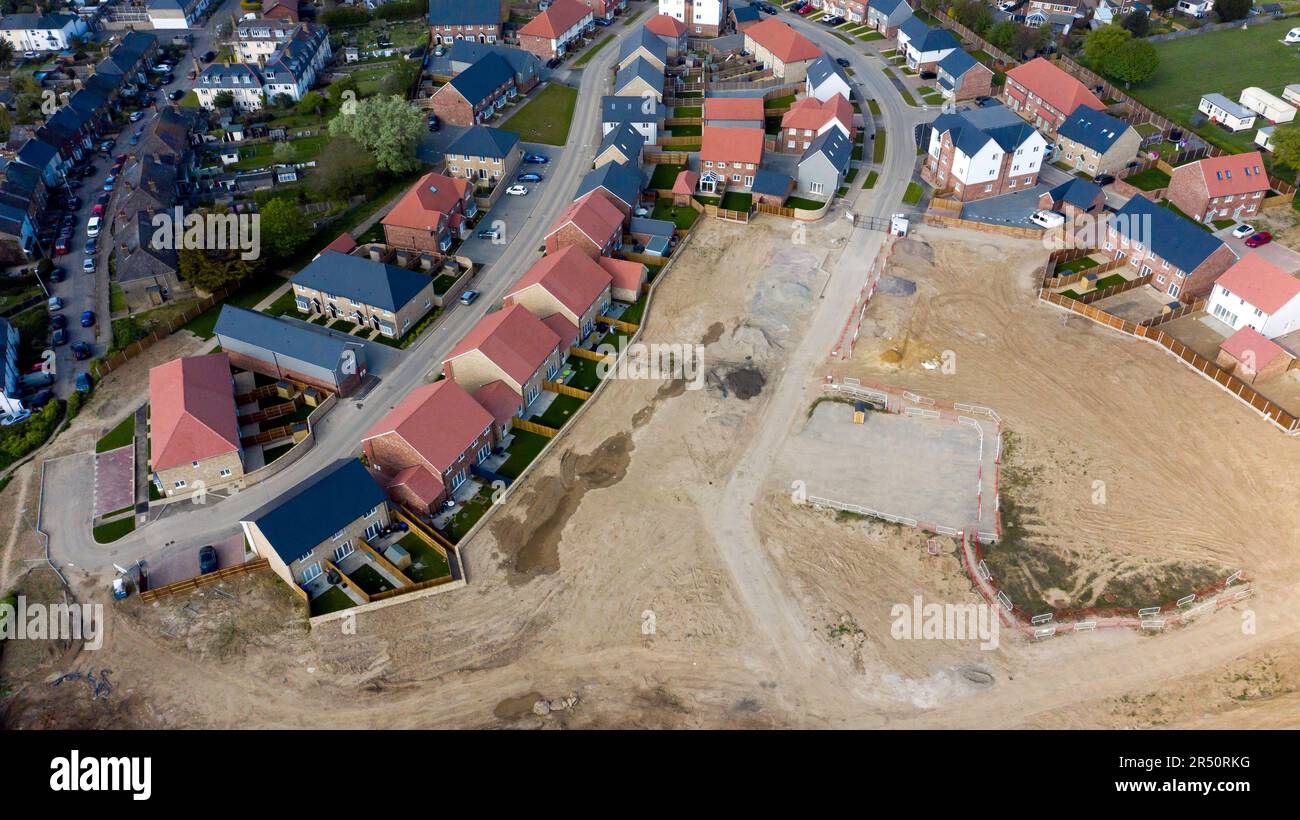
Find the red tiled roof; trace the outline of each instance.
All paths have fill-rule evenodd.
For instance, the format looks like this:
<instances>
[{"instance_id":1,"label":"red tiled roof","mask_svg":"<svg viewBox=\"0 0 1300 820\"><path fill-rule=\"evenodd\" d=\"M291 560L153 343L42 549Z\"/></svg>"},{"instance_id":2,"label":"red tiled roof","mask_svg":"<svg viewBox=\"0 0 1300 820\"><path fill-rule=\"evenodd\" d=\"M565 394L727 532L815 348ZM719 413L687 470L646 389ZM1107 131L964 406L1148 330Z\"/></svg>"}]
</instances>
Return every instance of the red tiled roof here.
<instances>
[{"instance_id":1,"label":"red tiled roof","mask_svg":"<svg viewBox=\"0 0 1300 820\"><path fill-rule=\"evenodd\" d=\"M745 127L728 127L706 126L702 129L700 157L702 161L751 163L758 167L762 160L764 141L764 129Z\"/></svg>"},{"instance_id":2,"label":"red tiled roof","mask_svg":"<svg viewBox=\"0 0 1300 820\"><path fill-rule=\"evenodd\" d=\"M1278 356L1287 353L1281 347L1249 326L1244 326L1221 343L1219 348L1241 362L1253 363L1253 369L1256 373L1261 370Z\"/></svg>"},{"instance_id":3,"label":"red tiled roof","mask_svg":"<svg viewBox=\"0 0 1300 820\"><path fill-rule=\"evenodd\" d=\"M686 24L666 14L657 14L649 19L644 25L646 29L659 36L677 38L686 32Z\"/></svg>"},{"instance_id":4,"label":"red tiled roof","mask_svg":"<svg viewBox=\"0 0 1300 820\"><path fill-rule=\"evenodd\" d=\"M630 260L621 260L608 257L600 257L599 264L612 278L612 287L622 290L639 291L647 272L646 265Z\"/></svg>"},{"instance_id":5,"label":"red tiled roof","mask_svg":"<svg viewBox=\"0 0 1300 820\"><path fill-rule=\"evenodd\" d=\"M415 388L363 436L364 440L391 433L397 434L419 453L440 474L452 466L456 460L492 422L491 417L462 386L449 378Z\"/></svg>"},{"instance_id":6,"label":"red tiled roof","mask_svg":"<svg viewBox=\"0 0 1300 820\"><path fill-rule=\"evenodd\" d=\"M765 117L763 99L759 97L729 98L716 97L709 97L704 99L703 118L706 122L712 120L744 121L750 120L762 123Z\"/></svg>"},{"instance_id":7,"label":"red tiled roof","mask_svg":"<svg viewBox=\"0 0 1300 820\"><path fill-rule=\"evenodd\" d=\"M542 322L556 334L560 339L562 347L566 350L573 344L576 339L578 331L577 325L570 321L558 312L542 318Z\"/></svg>"},{"instance_id":8,"label":"red tiled roof","mask_svg":"<svg viewBox=\"0 0 1300 820\"><path fill-rule=\"evenodd\" d=\"M815 44L786 24L775 18L769 18L744 29L745 36L764 48L783 63L787 64L802 61L815 59L823 54Z\"/></svg>"},{"instance_id":9,"label":"red tiled roof","mask_svg":"<svg viewBox=\"0 0 1300 820\"><path fill-rule=\"evenodd\" d=\"M1039 57L1007 72L1007 78L1020 84L1067 117L1081 104L1097 110L1105 110L1106 106L1094 93L1081 82L1046 59Z\"/></svg>"},{"instance_id":10,"label":"red tiled roof","mask_svg":"<svg viewBox=\"0 0 1300 820\"><path fill-rule=\"evenodd\" d=\"M1216 284L1268 314L1274 314L1290 301L1300 295L1300 280L1264 259L1259 254L1250 252L1231 266L1216 280Z\"/></svg>"},{"instance_id":11,"label":"red tiled roof","mask_svg":"<svg viewBox=\"0 0 1300 820\"><path fill-rule=\"evenodd\" d=\"M589 193L568 206L548 231L547 237L554 233L566 224L571 223L602 248L609 239L622 231L623 214L602 191L596 190Z\"/></svg>"},{"instance_id":12,"label":"red tiled roof","mask_svg":"<svg viewBox=\"0 0 1300 820\"><path fill-rule=\"evenodd\" d=\"M417 498L427 506L433 503L441 494L444 485L440 475L436 475L423 466L417 464L398 472L388 484L388 488L404 486Z\"/></svg>"},{"instance_id":13,"label":"red tiled roof","mask_svg":"<svg viewBox=\"0 0 1300 820\"><path fill-rule=\"evenodd\" d=\"M150 429L153 469L164 470L215 456L239 451L240 442L229 359L225 352L173 360L149 370L150 404Z\"/></svg>"},{"instance_id":14,"label":"red tiled roof","mask_svg":"<svg viewBox=\"0 0 1300 820\"><path fill-rule=\"evenodd\" d=\"M1270 185L1260 152L1254 151L1247 153L1205 158L1195 163L1175 169L1174 177L1181 173L1194 174L1198 172L1203 176L1206 188L1210 197L1242 194L1268 190Z\"/></svg>"},{"instance_id":15,"label":"red tiled roof","mask_svg":"<svg viewBox=\"0 0 1300 820\"><path fill-rule=\"evenodd\" d=\"M519 29L520 35L532 35L550 38L557 38L570 29L581 19L592 12L588 7L576 0L554 0L548 8Z\"/></svg>"},{"instance_id":16,"label":"red tiled roof","mask_svg":"<svg viewBox=\"0 0 1300 820\"><path fill-rule=\"evenodd\" d=\"M838 119L849 132L853 133L853 115L851 103L841 95L835 94L823 103L814 97L806 97L798 101L782 116L781 128L792 128L818 130L831 119Z\"/></svg>"},{"instance_id":17,"label":"red tiled roof","mask_svg":"<svg viewBox=\"0 0 1300 820\"><path fill-rule=\"evenodd\" d=\"M498 424L504 424L510 421L515 414L521 404L522 396L503 380L495 380L482 386L475 391L474 398L483 408L489 412Z\"/></svg>"},{"instance_id":18,"label":"red tiled roof","mask_svg":"<svg viewBox=\"0 0 1300 820\"><path fill-rule=\"evenodd\" d=\"M682 170L676 177L672 190L673 194L681 194L690 195L694 193L700 176L697 172L689 170Z\"/></svg>"},{"instance_id":19,"label":"red tiled roof","mask_svg":"<svg viewBox=\"0 0 1300 820\"><path fill-rule=\"evenodd\" d=\"M483 317L451 351L444 363L474 350L479 350L517 384L523 385L544 362L549 355L560 343L560 339L550 328L520 305L514 305Z\"/></svg>"},{"instance_id":20,"label":"red tiled roof","mask_svg":"<svg viewBox=\"0 0 1300 820\"><path fill-rule=\"evenodd\" d=\"M469 180L449 177L432 171L423 177L400 199L396 205L382 220L383 224L424 230L437 228L442 215L451 213L458 202L465 197L469 189Z\"/></svg>"},{"instance_id":21,"label":"red tiled roof","mask_svg":"<svg viewBox=\"0 0 1300 820\"><path fill-rule=\"evenodd\" d=\"M357 243L350 234L345 232L330 243L325 247L324 251L334 251L347 254L357 247Z\"/></svg>"},{"instance_id":22,"label":"red tiled roof","mask_svg":"<svg viewBox=\"0 0 1300 820\"><path fill-rule=\"evenodd\" d=\"M506 295L507 299L530 287L539 285L575 315L580 316L596 302L610 285L611 278L596 261L576 247L570 245L556 253L542 257L519 278Z\"/></svg>"}]
</instances>

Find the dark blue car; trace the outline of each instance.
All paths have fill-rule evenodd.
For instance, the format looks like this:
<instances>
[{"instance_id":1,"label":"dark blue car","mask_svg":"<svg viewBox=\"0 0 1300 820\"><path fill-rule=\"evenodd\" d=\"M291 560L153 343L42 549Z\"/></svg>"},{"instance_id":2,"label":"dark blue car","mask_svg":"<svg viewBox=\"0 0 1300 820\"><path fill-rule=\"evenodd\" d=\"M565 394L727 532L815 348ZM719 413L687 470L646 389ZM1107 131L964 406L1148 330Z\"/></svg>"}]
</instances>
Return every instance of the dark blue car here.
<instances>
[{"instance_id":1,"label":"dark blue car","mask_svg":"<svg viewBox=\"0 0 1300 820\"><path fill-rule=\"evenodd\" d=\"M536 183L542 181L543 177L539 173L533 172L527 172L517 175L516 180L521 183L528 182Z\"/></svg>"},{"instance_id":2,"label":"dark blue car","mask_svg":"<svg viewBox=\"0 0 1300 820\"><path fill-rule=\"evenodd\" d=\"M85 328L93 327L95 324L95 316L94 312L90 310L85 310L80 317L81 326Z\"/></svg>"}]
</instances>

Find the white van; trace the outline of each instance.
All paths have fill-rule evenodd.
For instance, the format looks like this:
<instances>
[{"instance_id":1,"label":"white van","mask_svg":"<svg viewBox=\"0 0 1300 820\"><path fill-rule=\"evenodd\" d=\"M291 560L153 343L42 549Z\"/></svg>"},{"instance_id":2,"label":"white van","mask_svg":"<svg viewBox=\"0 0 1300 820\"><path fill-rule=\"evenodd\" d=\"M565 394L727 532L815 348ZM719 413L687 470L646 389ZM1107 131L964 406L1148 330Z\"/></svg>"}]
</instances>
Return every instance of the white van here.
<instances>
[{"instance_id":1,"label":"white van","mask_svg":"<svg viewBox=\"0 0 1300 820\"><path fill-rule=\"evenodd\" d=\"M1300 43L1300 27L1289 29L1283 41L1285 44L1293 44Z\"/></svg>"},{"instance_id":2,"label":"white van","mask_svg":"<svg viewBox=\"0 0 1300 820\"><path fill-rule=\"evenodd\" d=\"M1046 210L1038 210L1030 216L1030 221L1035 224L1046 229L1052 229L1063 225L1065 221L1064 215L1054 211Z\"/></svg>"},{"instance_id":3,"label":"white van","mask_svg":"<svg viewBox=\"0 0 1300 820\"><path fill-rule=\"evenodd\" d=\"M94 238L99 235L101 224L101 216L93 216L88 220L86 233L88 238Z\"/></svg>"}]
</instances>

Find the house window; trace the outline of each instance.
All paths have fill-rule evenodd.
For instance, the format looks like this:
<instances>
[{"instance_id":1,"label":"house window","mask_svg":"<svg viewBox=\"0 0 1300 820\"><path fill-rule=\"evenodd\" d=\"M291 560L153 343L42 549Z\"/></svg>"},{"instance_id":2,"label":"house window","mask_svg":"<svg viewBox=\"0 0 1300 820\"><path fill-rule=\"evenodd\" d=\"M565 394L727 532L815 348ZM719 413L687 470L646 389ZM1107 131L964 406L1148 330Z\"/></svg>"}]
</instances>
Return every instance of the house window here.
<instances>
[{"instance_id":1,"label":"house window","mask_svg":"<svg viewBox=\"0 0 1300 820\"><path fill-rule=\"evenodd\" d=\"M178 489L185 488L187 484L186 480L176 480L174 483L174 489Z\"/></svg>"},{"instance_id":2,"label":"house window","mask_svg":"<svg viewBox=\"0 0 1300 820\"><path fill-rule=\"evenodd\" d=\"M372 508L364 514L363 518L369 518L373 516L378 510L378 505Z\"/></svg>"},{"instance_id":3,"label":"house window","mask_svg":"<svg viewBox=\"0 0 1300 820\"><path fill-rule=\"evenodd\" d=\"M366 540L372 540L379 535L383 528L383 522L374 522L366 528L364 536L365 536Z\"/></svg>"},{"instance_id":4,"label":"house window","mask_svg":"<svg viewBox=\"0 0 1300 820\"><path fill-rule=\"evenodd\" d=\"M231 469L227 468L222 468L219 472L219 477L228 477L232 475Z\"/></svg>"},{"instance_id":5,"label":"house window","mask_svg":"<svg viewBox=\"0 0 1300 820\"><path fill-rule=\"evenodd\" d=\"M334 534L331 538L331 540L337 540L345 534L345 530L340 530Z\"/></svg>"},{"instance_id":6,"label":"house window","mask_svg":"<svg viewBox=\"0 0 1300 820\"><path fill-rule=\"evenodd\" d=\"M324 573L319 561L303 569L301 580L301 584L308 584Z\"/></svg>"},{"instance_id":7,"label":"house window","mask_svg":"<svg viewBox=\"0 0 1300 820\"><path fill-rule=\"evenodd\" d=\"M197 468L199 465L199 461L195 460L191 462L191 466Z\"/></svg>"},{"instance_id":8,"label":"house window","mask_svg":"<svg viewBox=\"0 0 1300 820\"><path fill-rule=\"evenodd\" d=\"M333 560L336 564L343 560L348 556L355 552L355 548L351 539L349 539L333 551Z\"/></svg>"}]
</instances>

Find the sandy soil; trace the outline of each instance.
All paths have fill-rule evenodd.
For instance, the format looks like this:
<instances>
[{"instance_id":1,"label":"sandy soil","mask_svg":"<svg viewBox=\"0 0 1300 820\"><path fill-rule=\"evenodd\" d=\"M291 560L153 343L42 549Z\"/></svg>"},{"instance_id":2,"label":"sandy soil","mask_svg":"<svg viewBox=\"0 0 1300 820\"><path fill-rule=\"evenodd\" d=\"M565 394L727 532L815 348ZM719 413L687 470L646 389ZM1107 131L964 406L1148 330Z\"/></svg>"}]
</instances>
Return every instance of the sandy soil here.
<instances>
[{"instance_id":1,"label":"sandy soil","mask_svg":"<svg viewBox=\"0 0 1300 820\"><path fill-rule=\"evenodd\" d=\"M56 646L22 641L3 656L3 723L7 728L129 726L586 727L1294 725L1300 722L1297 557L1289 547L1298 525L1285 480L1296 446L1166 355L1034 303L1031 276L1042 248L953 231L923 231L897 256L893 280L873 305L854 360L824 369L997 408L1014 434L1022 537L1035 553L1067 556L1076 570L1046 573L1068 599L1131 591L1144 570L1172 588L1202 572L1247 571L1261 590L1247 605L1257 618L1256 635L1242 636L1243 606L1159 637L1107 632L1033 645L1004 634L998 651L981 651L971 642L893 640L889 608L918 594L935 601L976 602L947 539L939 556L925 556L922 533L797 507L773 470L751 510L718 510L728 487L768 423L786 436L796 421L763 415L818 302L843 226L813 227L807 244L793 245L782 222L762 220L748 227L709 222L658 292L645 341L706 344L707 387L688 391L684 382L622 381L610 384L464 552L470 587L308 631L287 590L267 576L246 576L192 597L111 605L104 649L69 658ZM762 594L723 539L734 516L751 524L780 583ZM84 684L48 685L54 672L108 668L115 688L110 698L92 702ZM23 590L35 598L54 594L50 572L29 575ZM919 366L949 350L956 355L957 371L949 376ZM34 538L11 538L11 567L36 554ZM103 589L73 573L78 595L103 601ZM577 702L540 717L533 706L572 695ZM808 374L804 408L818 395L817 374ZM1034 587L1032 566L1023 587L1049 598L1058 591ZM1093 504L1096 479L1105 482L1105 504ZM18 503L17 481L0 504Z\"/></svg>"}]
</instances>

